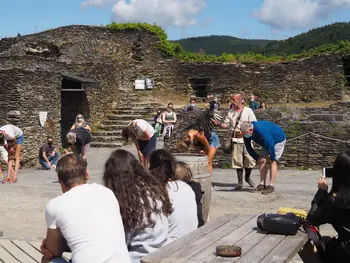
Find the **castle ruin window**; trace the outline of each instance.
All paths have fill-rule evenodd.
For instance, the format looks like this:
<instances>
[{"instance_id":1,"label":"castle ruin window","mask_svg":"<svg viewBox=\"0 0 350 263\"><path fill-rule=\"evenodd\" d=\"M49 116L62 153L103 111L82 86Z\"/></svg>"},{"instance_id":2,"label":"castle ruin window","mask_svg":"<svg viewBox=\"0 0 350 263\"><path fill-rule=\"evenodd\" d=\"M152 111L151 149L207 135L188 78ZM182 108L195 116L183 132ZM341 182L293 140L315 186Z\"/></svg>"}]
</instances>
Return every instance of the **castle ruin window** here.
<instances>
[{"instance_id":1,"label":"castle ruin window","mask_svg":"<svg viewBox=\"0 0 350 263\"><path fill-rule=\"evenodd\" d=\"M196 97L199 98L206 98L212 86L212 79L210 78L191 78L189 81L192 88Z\"/></svg>"}]
</instances>

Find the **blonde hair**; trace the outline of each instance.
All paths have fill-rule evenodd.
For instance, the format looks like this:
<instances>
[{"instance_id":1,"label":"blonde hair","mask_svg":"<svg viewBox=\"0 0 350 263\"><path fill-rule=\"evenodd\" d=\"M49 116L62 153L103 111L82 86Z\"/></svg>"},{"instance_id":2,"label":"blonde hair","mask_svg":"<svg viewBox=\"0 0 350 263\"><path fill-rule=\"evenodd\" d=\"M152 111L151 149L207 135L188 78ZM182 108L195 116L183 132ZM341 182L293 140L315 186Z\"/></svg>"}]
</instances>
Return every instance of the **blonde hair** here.
<instances>
[{"instance_id":1,"label":"blonde hair","mask_svg":"<svg viewBox=\"0 0 350 263\"><path fill-rule=\"evenodd\" d=\"M191 169L189 165L183 162L178 162L177 161L176 166L175 176L177 180L185 181L189 181L192 180L193 177Z\"/></svg>"}]
</instances>

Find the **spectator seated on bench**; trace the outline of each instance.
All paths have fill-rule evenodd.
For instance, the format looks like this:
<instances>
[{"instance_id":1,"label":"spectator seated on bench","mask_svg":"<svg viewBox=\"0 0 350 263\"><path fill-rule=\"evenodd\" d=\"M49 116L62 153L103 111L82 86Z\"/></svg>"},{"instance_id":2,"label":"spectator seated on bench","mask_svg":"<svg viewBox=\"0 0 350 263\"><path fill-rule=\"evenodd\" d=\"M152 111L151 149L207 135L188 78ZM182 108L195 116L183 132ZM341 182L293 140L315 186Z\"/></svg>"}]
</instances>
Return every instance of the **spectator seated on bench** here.
<instances>
[{"instance_id":1,"label":"spectator seated on bench","mask_svg":"<svg viewBox=\"0 0 350 263\"><path fill-rule=\"evenodd\" d=\"M65 156L58 161L56 170L58 175L58 180L62 190L63 194L53 199L47 204L45 218L46 216L47 233L42 245L41 250L43 254L42 263L53 262L66 262L61 256L67 246L69 247L72 253L72 262L76 263L83 262L87 263L108 262L121 262L130 263L130 261L125 240L125 235L118 201L111 190L99 184L87 184L86 166L81 156L70 154Z\"/></svg>"},{"instance_id":2,"label":"spectator seated on bench","mask_svg":"<svg viewBox=\"0 0 350 263\"><path fill-rule=\"evenodd\" d=\"M140 263L141 258L157 250L167 244L169 240L168 235L169 224L168 217L173 211L165 185L147 171L131 152L123 150L116 150L110 156L105 165L105 170L103 178L104 185L113 191L119 202L121 214L123 221L126 235L127 245L132 263Z\"/></svg>"},{"instance_id":3,"label":"spectator seated on bench","mask_svg":"<svg viewBox=\"0 0 350 263\"><path fill-rule=\"evenodd\" d=\"M318 254L321 262L326 262L339 263L350 262L350 150L346 150L337 157L334 163L332 174L333 179L331 191L328 193L328 186L325 178L322 176L318 182L318 190L312 202L312 206L308 214L307 219L308 222L315 226L319 226L325 224L331 224L338 233L338 237L323 237L321 241L325 245L325 249L319 249Z\"/></svg>"},{"instance_id":4,"label":"spectator seated on bench","mask_svg":"<svg viewBox=\"0 0 350 263\"><path fill-rule=\"evenodd\" d=\"M169 197L172 202L174 210L168 217L169 223L169 230L168 235L171 242L186 235L194 230L198 228L197 206L194 192L189 185L182 181L176 180L175 173L176 162L172 154L162 149L153 152L150 157L149 168L150 172L156 177L160 179L164 186L167 188Z\"/></svg>"}]
</instances>

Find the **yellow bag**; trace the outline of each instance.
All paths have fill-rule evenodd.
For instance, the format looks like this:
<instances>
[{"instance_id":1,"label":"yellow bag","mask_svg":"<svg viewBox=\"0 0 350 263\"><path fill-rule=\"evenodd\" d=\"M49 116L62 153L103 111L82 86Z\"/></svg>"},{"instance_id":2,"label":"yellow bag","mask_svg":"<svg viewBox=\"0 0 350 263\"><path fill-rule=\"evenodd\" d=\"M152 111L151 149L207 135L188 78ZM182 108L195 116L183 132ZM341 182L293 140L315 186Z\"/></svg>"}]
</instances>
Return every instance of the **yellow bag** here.
<instances>
[{"instance_id":1,"label":"yellow bag","mask_svg":"<svg viewBox=\"0 0 350 263\"><path fill-rule=\"evenodd\" d=\"M280 207L278 211L278 214L282 214L293 213L299 217L303 218L301 219L306 219L308 212L303 210L299 209L284 207Z\"/></svg>"}]
</instances>

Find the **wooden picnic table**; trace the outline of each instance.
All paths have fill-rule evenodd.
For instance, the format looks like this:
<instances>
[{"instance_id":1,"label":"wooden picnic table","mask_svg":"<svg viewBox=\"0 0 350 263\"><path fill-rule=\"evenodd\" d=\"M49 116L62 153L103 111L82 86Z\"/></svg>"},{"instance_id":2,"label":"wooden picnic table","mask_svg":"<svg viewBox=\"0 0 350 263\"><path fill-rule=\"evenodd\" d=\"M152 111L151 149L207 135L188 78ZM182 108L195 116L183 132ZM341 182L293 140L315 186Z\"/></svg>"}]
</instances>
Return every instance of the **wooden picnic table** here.
<instances>
[{"instance_id":1,"label":"wooden picnic table","mask_svg":"<svg viewBox=\"0 0 350 263\"><path fill-rule=\"evenodd\" d=\"M41 242L37 242L18 240L0 239L0 262L5 263L41 263L42 254L40 251ZM71 257L71 253L63 253L63 258L69 260Z\"/></svg>"},{"instance_id":2,"label":"wooden picnic table","mask_svg":"<svg viewBox=\"0 0 350 263\"><path fill-rule=\"evenodd\" d=\"M194 263L202 263L206 262L217 263L223 262L252 263L276 263L289 262L301 249L308 242L308 237L306 233L300 231L294 236L277 235L262 233L256 229L258 215L231 214L223 216L215 220L211 221L202 227L183 237L167 245L142 259L140 263L179 263L183 262ZM228 258L216 256L216 245L236 245L242 247L242 253L241 257L233 258Z\"/></svg>"}]
</instances>

